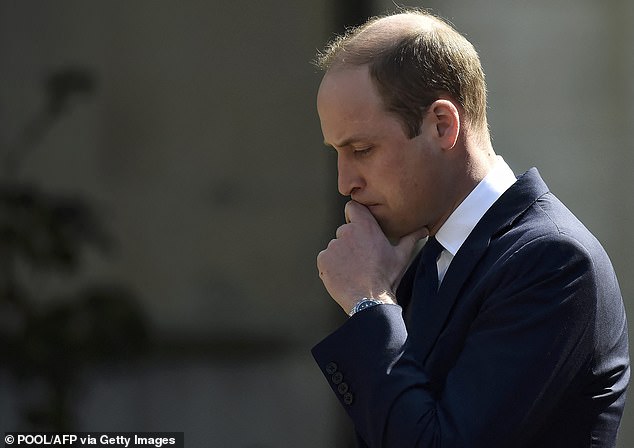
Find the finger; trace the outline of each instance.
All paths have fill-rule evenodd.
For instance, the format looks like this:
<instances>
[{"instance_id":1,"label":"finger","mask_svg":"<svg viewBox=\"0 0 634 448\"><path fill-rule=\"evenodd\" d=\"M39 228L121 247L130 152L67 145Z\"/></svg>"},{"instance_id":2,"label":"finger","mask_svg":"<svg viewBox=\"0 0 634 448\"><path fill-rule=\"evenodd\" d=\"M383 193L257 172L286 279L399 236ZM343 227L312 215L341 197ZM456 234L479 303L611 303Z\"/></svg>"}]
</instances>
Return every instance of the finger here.
<instances>
[{"instance_id":1,"label":"finger","mask_svg":"<svg viewBox=\"0 0 634 448\"><path fill-rule=\"evenodd\" d=\"M325 256L326 258L326 253L327 249L325 249L320 252L319 253L316 260L316 263L320 278L323 278L323 276L325 272L324 261Z\"/></svg>"},{"instance_id":2,"label":"finger","mask_svg":"<svg viewBox=\"0 0 634 448\"><path fill-rule=\"evenodd\" d=\"M345 221L347 224L351 222L349 215L349 209L355 206L351 205L354 201L350 201L348 202L347 202L344 208L344 211Z\"/></svg>"},{"instance_id":3,"label":"finger","mask_svg":"<svg viewBox=\"0 0 634 448\"><path fill-rule=\"evenodd\" d=\"M376 221L374 217L371 213L367 207L355 201L349 201L346 205L344 210L346 221L347 223L365 220L369 220Z\"/></svg>"},{"instance_id":4,"label":"finger","mask_svg":"<svg viewBox=\"0 0 634 448\"><path fill-rule=\"evenodd\" d=\"M336 230L335 237L338 239L342 237L343 236L344 228L348 225L346 224L339 226Z\"/></svg>"}]
</instances>

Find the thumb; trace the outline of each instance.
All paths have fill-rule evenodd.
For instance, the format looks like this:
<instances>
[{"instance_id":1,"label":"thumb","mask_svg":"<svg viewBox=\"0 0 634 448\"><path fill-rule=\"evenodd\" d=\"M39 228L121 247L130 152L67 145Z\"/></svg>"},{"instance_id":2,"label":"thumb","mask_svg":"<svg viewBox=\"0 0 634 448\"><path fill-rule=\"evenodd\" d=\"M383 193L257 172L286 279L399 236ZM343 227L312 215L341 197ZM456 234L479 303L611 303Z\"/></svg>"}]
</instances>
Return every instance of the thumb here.
<instances>
[{"instance_id":1,"label":"thumb","mask_svg":"<svg viewBox=\"0 0 634 448\"><path fill-rule=\"evenodd\" d=\"M427 228L422 228L413 232L402 237L398 242L395 247L403 256L409 257L414 249L417 243L422 239L428 236L429 232Z\"/></svg>"},{"instance_id":2,"label":"thumb","mask_svg":"<svg viewBox=\"0 0 634 448\"><path fill-rule=\"evenodd\" d=\"M403 263L403 267L393 285L395 291L407 269L408 264L411 260L414 250L418 242L429 235L428 228L422 228L402 237L398 242L394 248Z\"/></svg>"}]
</instances>

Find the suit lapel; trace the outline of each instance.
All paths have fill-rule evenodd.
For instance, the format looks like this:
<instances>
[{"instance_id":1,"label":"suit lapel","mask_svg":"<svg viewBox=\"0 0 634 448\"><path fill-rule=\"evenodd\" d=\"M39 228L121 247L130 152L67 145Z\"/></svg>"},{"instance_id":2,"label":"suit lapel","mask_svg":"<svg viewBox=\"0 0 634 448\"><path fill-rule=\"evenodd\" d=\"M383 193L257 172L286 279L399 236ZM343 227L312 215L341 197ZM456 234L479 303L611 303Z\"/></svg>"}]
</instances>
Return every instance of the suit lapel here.
<instances>
[{"instance_id":1,"label":"suit lapel","mask_svg":"<svg viewBox=\"0 0 634 448\"><path fill-rule=\"evenodd\" d=\"M486 251L493 236L512 225L515 220L542 195L549 191L534 167L525 174L499 198L478 223L453 259L440 287L438 294L430 308L423 310L416 316L412 316L411 322L418 327L416 340L409 341L409 345L415 352L415 358L423 363L429 354L442 330L464 284ZM398 290L399 303L406 309L410 300L421 293L415 282L415 267L418 263L419 257L417 257L403 279L402 285Z\"/></svg>"}]
</instances>

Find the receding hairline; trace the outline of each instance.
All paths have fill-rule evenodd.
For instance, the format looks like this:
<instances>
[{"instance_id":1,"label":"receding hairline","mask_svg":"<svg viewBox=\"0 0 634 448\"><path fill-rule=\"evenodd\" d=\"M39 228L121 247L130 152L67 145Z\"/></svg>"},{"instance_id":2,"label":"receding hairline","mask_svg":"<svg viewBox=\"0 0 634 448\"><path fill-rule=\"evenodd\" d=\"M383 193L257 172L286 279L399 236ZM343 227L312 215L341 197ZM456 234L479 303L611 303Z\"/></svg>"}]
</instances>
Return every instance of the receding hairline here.
<instances>
[{"instance_id":1,"label":"receding hairline","mask_svg":"<svg viewBox=\"0 0 634 448\"><path fill-rule=\"evenodd\" d=\"M324 71L341 68L347 65L358 65L356 55L348 55L347 50L360 46L367 45L376 48L380 47L389 48L404 38L443 30L458 33L451 25L443 19L423 10L412 9L400 13L384 16L378 16L370 19L364 24L358 27L348 29L346 33L331 42L331 46L326 52L318 54L315 64ZM331 52L332 48L337 46L344 42L343 51Z\"/></svg>"},{"instance_id":2,"label":"receding hairline","mask_svg":"<svg viewBox=\"0 0 634 448\"><path fill-rule=\"evenodd\" d=\"M381 33L392 34L397 37L409 34L413 32L430 32L441 27L447 27L447 23L443 20L426 12L414 11L385 16L381 16L369 21L365 27L363 27L364 31L372 31Z\"/></svg>"}]
</instances>

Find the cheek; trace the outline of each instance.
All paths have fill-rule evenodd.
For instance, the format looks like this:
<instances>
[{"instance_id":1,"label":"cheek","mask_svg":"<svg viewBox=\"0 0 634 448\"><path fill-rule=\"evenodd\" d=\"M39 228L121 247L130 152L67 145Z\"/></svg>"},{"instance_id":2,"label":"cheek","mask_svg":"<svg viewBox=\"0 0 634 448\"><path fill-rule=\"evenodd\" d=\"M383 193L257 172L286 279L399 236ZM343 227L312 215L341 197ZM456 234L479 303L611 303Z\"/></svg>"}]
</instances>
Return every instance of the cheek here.
<instances>
[{"instance_id":1,"label":"cheek","mask_svg":"<svg viewBox=\"0 0 634 448\"><path fill-rule=\"evenodd\" d=\"M391 216L388 218L393 221L393 225L398 227L402 230L410 230L417 222L416 216L423 205L423 199L421 195L421 187L413 182L408 182L402 177L399 182L395 184L390 196L390 210Z\"/></svg>"},{"instance_id":2,"label":"cheek","mask_svg":"<svg viewBox=\"0 0 634 448\"><path fill-rule=\"evenodd\" d=\"M435 208L436 194L437 189L433 182L427 182L419 175L414 178L408 179L403 179L399 184L399 189L394 199L394 205L398 210L403 223L412 229L415 227L419 227L427 224L426 216Z\"/></svg>"},{"instance_id":3,"label":"cheek","mask_svg":"<svg viewBox=\"0 0 634 448\"><path fill-rule=\"evenodd\" d=\"M415 206L420 205L422 199L429 186L424 181L420 173L415 173L403 171L395 181L396 190L396 194L401 204L409 206Z\"/></svg>"}]
</instances>

